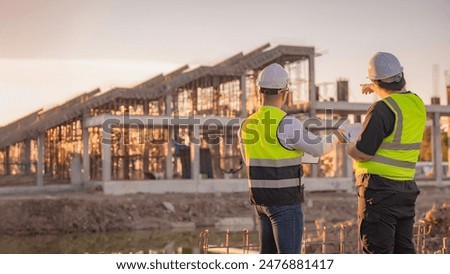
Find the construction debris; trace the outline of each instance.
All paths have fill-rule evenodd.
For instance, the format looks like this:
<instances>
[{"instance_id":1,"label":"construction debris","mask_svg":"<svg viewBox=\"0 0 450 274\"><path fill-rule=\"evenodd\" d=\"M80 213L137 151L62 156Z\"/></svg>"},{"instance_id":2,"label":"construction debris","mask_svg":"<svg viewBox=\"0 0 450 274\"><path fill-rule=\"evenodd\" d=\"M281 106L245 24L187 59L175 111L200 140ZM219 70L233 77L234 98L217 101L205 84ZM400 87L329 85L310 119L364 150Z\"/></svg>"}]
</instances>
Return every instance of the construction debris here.
<instances>
[{"instance_id":1,"label":"construction debris","mask_svg":"<svg viewBox=\"0 0 450 274\"><path fill-rule=\"evenodd\" d=\"M450 236L450 204L445 203L440 206L434 205L430 210L426 212L424 220L423 218L424 223L429 224L431 227L430 235L434 237L434 236L439 235L445 235Z\"/></svg>"}]
</instances>

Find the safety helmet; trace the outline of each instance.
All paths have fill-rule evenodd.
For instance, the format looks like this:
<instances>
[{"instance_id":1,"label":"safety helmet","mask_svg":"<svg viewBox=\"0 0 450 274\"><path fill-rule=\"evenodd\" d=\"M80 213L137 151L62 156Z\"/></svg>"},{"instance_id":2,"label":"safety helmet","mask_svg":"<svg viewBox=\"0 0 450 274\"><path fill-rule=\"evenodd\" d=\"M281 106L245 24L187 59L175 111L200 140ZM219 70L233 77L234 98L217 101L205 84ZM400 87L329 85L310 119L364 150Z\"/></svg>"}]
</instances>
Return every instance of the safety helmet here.
<instances>
[{"instance_id":1,"label":"safety helmet","mask_svg":"<svg viewBox=\"0 0 450 274\"><path fill-rule=\"evenodd\" d=\"M289 82L289 76L286 70L280 65L276 63L274 63L264 68L260 74L258 81L258 86L262 88L273 89L282 89L288 86Z\"/></svg>"},{"instance_id":2,"label":"safety helmet","mask_svg":"<svg viewBox=\"0 0 450 274\"><path fill-rule=\"evenodd\" d=\"M398 75L403 72L403 68L400 64L399 60L393 55L389 53L385 52L377 52L370 60L368 66L368 75L369 79L374 80L381 80L390 78Z\"/></svg>"}]
</instances>

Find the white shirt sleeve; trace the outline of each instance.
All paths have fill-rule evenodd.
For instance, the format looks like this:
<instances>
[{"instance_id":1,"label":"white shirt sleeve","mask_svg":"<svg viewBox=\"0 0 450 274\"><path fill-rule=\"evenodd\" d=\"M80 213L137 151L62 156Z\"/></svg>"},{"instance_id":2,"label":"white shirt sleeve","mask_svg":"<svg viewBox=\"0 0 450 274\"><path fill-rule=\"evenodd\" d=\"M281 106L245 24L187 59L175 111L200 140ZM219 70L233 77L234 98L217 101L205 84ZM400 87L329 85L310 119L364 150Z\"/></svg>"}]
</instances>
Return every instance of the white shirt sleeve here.
<instances>
[{"instance_id":1,"label":"white shirt sleeve","mask_svg":"<svg viewBox=\"0 0 450 274\"><path fill-rule=\"evenodd\" d=\"M238 142L241 155L243 162L244 163L248 166L248 163L246 161L245 152L245 148L242 142L241 138L241 134L242 124L241 124L237 134L238 136Z\"/></svg>"},{"instance_id":2,"label":"white shirt sleeve","mask_svg":"<svg viewBox=\"0 0 450 274\"><path fill-rule=\"evenodd\" d=\"M297 150L301 150L315 157L321 156L329 152L333 149L333 145L337 142L337 137L333 134L323 137L312 133L306 130L302 122L296 118L291 116L287 116L280 122L277 133L277 136L281 145L288 149Z\"/></svg>"}]
</instances>

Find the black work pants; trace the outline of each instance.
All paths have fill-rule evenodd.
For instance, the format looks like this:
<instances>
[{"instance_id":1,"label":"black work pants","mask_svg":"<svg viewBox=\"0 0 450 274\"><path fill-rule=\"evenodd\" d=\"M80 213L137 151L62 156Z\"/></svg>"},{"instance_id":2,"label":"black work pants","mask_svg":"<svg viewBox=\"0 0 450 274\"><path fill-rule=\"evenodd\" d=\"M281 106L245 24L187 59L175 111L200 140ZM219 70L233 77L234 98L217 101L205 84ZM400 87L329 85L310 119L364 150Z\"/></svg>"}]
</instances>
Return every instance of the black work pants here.
<instances>
[{"instance_id":1,"label":"black work pants","mask_svg":"<svg viewBox=\"0 0 450 274\"><path fill-rule=\"evenodd\" d=\"M365 174L357 178L356 186L358 187L358 223L363 253L415 253L413 238L413 229L415 213L415 202L419 192L415 181L396 181L375 175Z\"/></svg>"}]
</instances>

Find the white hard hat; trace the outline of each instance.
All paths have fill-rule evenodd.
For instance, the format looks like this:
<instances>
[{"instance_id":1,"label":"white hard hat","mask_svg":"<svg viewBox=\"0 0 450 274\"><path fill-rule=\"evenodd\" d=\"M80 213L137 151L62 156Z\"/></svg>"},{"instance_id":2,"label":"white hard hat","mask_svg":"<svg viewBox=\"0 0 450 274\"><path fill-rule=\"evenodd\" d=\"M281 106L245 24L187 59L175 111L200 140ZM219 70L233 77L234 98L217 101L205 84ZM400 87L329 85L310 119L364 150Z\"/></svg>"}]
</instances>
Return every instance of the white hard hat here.
<instances>
[{"instance_id":1,"label":"white hard hat","mask_svg":"<svg viewBox=\"0 0 450 274\"><path fill-rule=\"evenodd\" d=\"M369 79L374 80L380 80L390 78L398 75L403 72L403 68L400 64L399 60L393 55L389 53L385 52L377 52L370 60L368 66L368 75Z\"/></svg>"},{"instance_id":2,"label":"white hard hat","mask_svg":"<svg viewBox=\"0 0 450 274\"><path fill-rule=\"evenodd\" d=\"M258 86L263 88L274 89L281 89L286 88L289 82L289 76L286 70L280 65L276 63L273 63L262 70L258 80Z\"/></svg>"}]
</instances>

